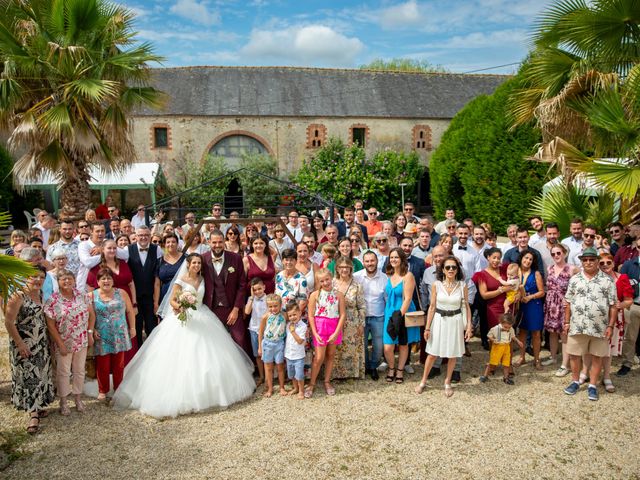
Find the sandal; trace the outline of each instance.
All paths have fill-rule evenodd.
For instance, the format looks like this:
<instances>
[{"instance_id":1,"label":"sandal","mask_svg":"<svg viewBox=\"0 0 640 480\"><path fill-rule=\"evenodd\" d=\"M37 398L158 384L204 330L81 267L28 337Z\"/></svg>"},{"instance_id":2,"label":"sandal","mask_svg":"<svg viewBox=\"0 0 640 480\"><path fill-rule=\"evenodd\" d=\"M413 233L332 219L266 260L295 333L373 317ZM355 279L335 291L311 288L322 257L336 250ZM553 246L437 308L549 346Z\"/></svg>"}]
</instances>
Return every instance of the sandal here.
<instances>
[{"instance_id":1,"label":"sandal","mask_svg":"<svg viewBox=\"0 0 640 480\"><path fill-rule=\"evenodd\" d=\"M305 389L304 394L304 398L308 399L312 398L314 392L315 384L309 384Z\"/></svg>"},{"instance_id":2,"label":"sandal","mask_svg":"<svg viewBox=\"0 0 640 480\"><path fill-rule=\"evenodd\" d=\"M534 366L535 370L540 371L544 370L544 369L541 364L540 360L536 360L535 362L534 360Z\"/></svg>"},{"instance_id":3,"label":"sandal","mask_svg":"<svg viewBox=\"0 0 640 480\"><path fill-rule=\"evenodd\" d=\"M30 418L29 423L26 429L27 433L32 435L36 434L39 430L40 418L38 413L36 412L35 412L31 414Z\"/></svg>"},{"instance_id":4,"label":"sandal","mask_svg":"<svg viewBox=\"0 0 640 480\"><path fill-rule=\"evenodd\" d=\"M75 403L77 411L81 413L85 412L86 408L86 407L83 401L82 400L80 395L76 395L75 398Z\"/></svg>"},{"instance_id":5,"label":"sandal","mask_svg":"<svg viewBox=\"0 0 640 480\"><path fill-rule=\"evenodd\" d=\"M604 379L603 382L606 392L610 393L614 393L616 389L611 380L612 379Z\"/></svg>"},{"instance_id":6,"label":"sandal","mask_svg":"<svg viewBox=\"0 0 640 480\"><path fill-rule=\"evenodd\" d=\"M330 396L334 396L336 393L335 389L331 384L330 382L324 382L325 390L327 395Z\"/></svg>"},{"instance_id":7,"label":"sandal","mask_svg":"<svg viewBox=\"0 0 640 480\"><path fill-rule=\"evenodd\" d=\"M47 418L49 416L49 412L46 410L38 410L38 414L39 418Z\"/></svg>"},{"instance_id":8,"label":"sandal","mask_svg":"<svg viewBox=\"0 0 640 480\"><path fill-rule=\"evenodd\" d=\"M60 414L63 416L69 416L70 414L70 409L67 402L67 398L65 397L60 399Z\"/></svg>"},{"instance_id":9,"label":"sandal","mask_svg":"<svg viewBox=\"0 0 640 480\"><path fill-rule=\"evenodd\" d=\"M427 386L427 384L421 382L414 389L417 394L422 394L424 390Z\"/></svg>"},{"instance_id":10,"label":"sandal","mask_svg":"<svg viewBox=\"0 0 640 480\"><path fill-rule=\"evenodd\" d=\"M445 384L445 392L444 390L445 395L447 398L451 397L454 393L453 389L451 385L452 384Z\"/></svg>"},{"instance_id":11,"label":"sandal","mask_svg":"<svg viewBox=\"0 0 640 480\"><path fill-rule=\"evenodd\" d=\"M396 369L396 373L395 382L396 384L400 384L404 383L404 379L403 375L404 369L398 369L400 368ZM401 373L402 371L402 376L400 377L399 378L398 373Z\"/></svg>"},{"instance_id":12,"label":"sandal","mask_svg":"<svg viewBox=\"0 0 640 480\"><path fill-rule=\"evenodd\" d=\"M386 378L386 382L391 383L394 381L395 377L395 369L393 368L388 368L387 371Z\"/></svg>"}]
</instances>

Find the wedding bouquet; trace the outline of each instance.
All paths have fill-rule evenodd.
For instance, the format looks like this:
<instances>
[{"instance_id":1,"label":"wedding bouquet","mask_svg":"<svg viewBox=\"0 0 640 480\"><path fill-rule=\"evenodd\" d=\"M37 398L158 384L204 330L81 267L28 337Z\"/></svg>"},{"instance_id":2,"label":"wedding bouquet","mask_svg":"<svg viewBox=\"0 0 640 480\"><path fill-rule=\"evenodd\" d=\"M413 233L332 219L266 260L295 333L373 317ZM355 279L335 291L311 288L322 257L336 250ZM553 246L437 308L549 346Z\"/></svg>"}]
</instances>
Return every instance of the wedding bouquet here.
<instances>
[{"instance_id":1,"label":"wedding bouquet","mask_svg":"<svg viewBox=\"0 0 640 480\"><path fill-rule=\"evenodd\" d=\"M180 312L177 316L184 326L188 319L188 310L191 309L196 310L197 298L193 293L189 292L183 292L178 296L177 301L180 306Z\"/></svg>"}]
</instances>

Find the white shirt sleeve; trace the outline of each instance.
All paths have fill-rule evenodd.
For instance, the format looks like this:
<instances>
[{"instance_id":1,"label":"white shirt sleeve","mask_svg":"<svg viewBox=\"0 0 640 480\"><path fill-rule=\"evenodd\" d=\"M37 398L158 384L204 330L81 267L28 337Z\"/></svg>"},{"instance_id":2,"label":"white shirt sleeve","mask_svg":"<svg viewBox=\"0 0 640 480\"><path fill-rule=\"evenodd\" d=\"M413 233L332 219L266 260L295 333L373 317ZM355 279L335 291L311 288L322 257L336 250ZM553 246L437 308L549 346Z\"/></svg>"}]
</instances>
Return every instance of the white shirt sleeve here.
<instances>
[{"instance_id":1,"label":"white shirt sleeve","mask_svg":"<svg viewBox=\"0 0 640 480\"><path fill-rule=\"evenodd\" d=\"M91 256L90 252L93 247L93 243L89 241L84 241L79 244L78 249L78 256L81 263L84 266L88 269L92 268L100 263L100 255Z\"/></svg>"}]
</instances>

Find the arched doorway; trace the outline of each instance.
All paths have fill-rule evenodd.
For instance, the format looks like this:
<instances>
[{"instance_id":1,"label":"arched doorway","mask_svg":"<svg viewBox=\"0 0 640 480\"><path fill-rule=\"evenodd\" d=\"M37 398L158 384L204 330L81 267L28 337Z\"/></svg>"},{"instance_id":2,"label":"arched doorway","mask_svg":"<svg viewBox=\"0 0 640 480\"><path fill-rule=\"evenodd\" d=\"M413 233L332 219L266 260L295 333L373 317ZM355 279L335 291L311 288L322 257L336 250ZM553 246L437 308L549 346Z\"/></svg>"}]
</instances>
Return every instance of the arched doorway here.
<instances>
[{"instance_id":1,"label":"arched doorway","mask_svg":"<svg viewBox=\"0 0 640 480\"><path fill-rule=\"evenodd\" d=\"M249 135L239 133L225 136L215 143L209 150L209 154L216 157L220 157L225 159L225 163L227 168L232 170L240 168L243 156L248 155L268 155L269 151L261 142ZM244 206L242 186L235 177L228 186L224 201L225 211L227 214L234 210L244 214Z\"/></svg>"}]
</instances>

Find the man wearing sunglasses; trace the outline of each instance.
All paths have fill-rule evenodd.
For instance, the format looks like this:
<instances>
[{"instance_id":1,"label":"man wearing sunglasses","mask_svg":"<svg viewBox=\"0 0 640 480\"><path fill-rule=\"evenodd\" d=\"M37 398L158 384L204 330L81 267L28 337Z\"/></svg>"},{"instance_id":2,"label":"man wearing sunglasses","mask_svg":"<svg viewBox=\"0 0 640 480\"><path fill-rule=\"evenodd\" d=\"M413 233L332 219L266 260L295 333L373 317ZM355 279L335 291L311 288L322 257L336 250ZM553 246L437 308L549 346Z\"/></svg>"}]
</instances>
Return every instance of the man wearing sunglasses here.
<instances>
[{"instance_id":1,"label":"man wearing sunglasses","mask_svg":"<svg viewBox=\"0 0 640 480\"><path fill-rule=\"evenodd\" d=\"M588 248L597 248L595 243L597 234L597 230L595 226L591 225L586 225L582 231L582 241L581 248L574 247L570 252L568 259L568 263L576 266L581 267L582 263L580 257L584 251Z\"/></svg>"},{"instance_id":2,"label":"man wearing sunglasses","mask_svg":"<svg viewBox=\"0 0 640 480\"><path fill-rule=\"evenodd\" d=\"M384 266L388 258L390 251L390 245L388 237L385 233L379 232L374 238L373 250L378 258L378 269L384 273Z\"/></svg>"},{"instance_id":3,"label":"man wearing sunglasses","mask_svg":"<svg viewBox=\"0 0 640 480\"><path fill-rule=\"evenodd\" d=\"M564 333L568 336L566 347L570 357L572 380L571 384L564 389L566 395L575 395L580 388L579 377L582 366L582 355L591 354L592 360L589 375L590 382L587 389L588 399L592 401L597 401L599 397L596 385L602 368L602 358L608 356L610 350L609 343L618 312L616 306L617 298L616 287L612 278L601 271L598 264L598 251L591 246L584 249L579 257L582 267L582 271L571 277L565 297Z\"/></svg>"},{"instance_id":4,"label":"man wearing sunglasses","mask_svg":"<svg viewBox=\"0 0 640 480\"><path fill-rule=\"evenodd\" d=\"M137 206L136 212L131 219L131 225L134 230L140 227L144 226L148 226L146 222L145 206L141 204Z\"/></svg>"},{"instance_id":5,"label":"man wearing sunglasses","mask_svg":"<svg viewBox=\"0 0 640 480\"><path fill-rule=\"evenodd\" d=\"M382 222L380 222L378 218L380 213L374 207L370 207L368 211L368 220L364 224L369 238L372 238L378 233L382 230Z\"/></svg>"}]
</instances>

